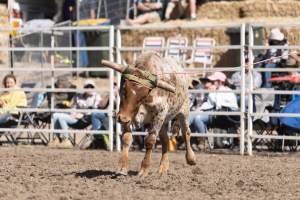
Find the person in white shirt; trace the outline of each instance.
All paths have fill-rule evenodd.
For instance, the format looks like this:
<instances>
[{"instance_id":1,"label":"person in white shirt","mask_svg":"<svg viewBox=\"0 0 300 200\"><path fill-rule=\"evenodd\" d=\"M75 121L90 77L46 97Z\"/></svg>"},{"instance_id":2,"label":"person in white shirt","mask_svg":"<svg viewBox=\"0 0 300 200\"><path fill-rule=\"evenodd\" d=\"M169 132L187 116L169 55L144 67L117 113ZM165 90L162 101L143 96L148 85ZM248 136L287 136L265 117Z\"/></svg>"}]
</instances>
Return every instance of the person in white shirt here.
<instances>
[{"instance_id":1,"label":"person in white shirt","mask_svg":"<svg viewBox=\"0 0 300 200\"><path fill-rule=\"evenodd\" d=\"M238 71L234 73L228 81L231 85L235 87L235 89L240 90L242 81L241 73L242 72ZM254 90L261 87L262 85L262 74L256 71L252 71L253 83L253 88ZM250 86L250 78L251 74L249 70L250 69L250 65L249 60L247 57L245 60L245 84L246 92ZM248 104L248 95L246 95L245 97L246 107ZM238 100L240 99L238 96Z\"/></svg>"},{"instance_id":2,"label":"person in white shirt","mask_svg":"<svg viewBox=\"0 0 300 200\"><path fill-rule=\"evenodd\" d=\"M98 108L98 106L101 100L101 96L97 93L93 91L88 91L89 88L90 89L95 89L96 85L93 80L86 80L84 84L84 89L87 89L87 91L82 94L77 95L73 98L73 102L71 106L72 108L77 109L94 109ZM54 127L55 129L68 130L69 126L75 124L86 115L89 115L90 113L73 112L71 113L54 113L53 115ZM73 146L70 140L69 139L69 134L68 132L65 132L61 133L54 133L59 136L55 138L48 145L49 147L72 148Z\"/></svg>"},{"instance_id":3,"label":"person in white shirt","mask_svg":"<svg viewBox=\"0 0 300 200\"><path fill-rule=\"evenodd\" d=\"M223 92L225 93L219 92L212 92L217 90L224 91L230 91L231 89L225 85L226 81L227 78L225 74L221 72L214 72L213 74L202 80L202 82L206 82L204 84L204 89L210 90L213 91L209 93L206 97L203 104L198 108L197 107L196 111L208 111L221 110L225 108L230 111L234 111L238 110L238 107L237 98L235 94L231 92ZM195 129L197 133L206 133L207 131L207 125L211 120L212 118L213 117L205 114L198 114L194 115L190 115L189 121L190 125L194 126Z\"/></svg>"}]
</instances>

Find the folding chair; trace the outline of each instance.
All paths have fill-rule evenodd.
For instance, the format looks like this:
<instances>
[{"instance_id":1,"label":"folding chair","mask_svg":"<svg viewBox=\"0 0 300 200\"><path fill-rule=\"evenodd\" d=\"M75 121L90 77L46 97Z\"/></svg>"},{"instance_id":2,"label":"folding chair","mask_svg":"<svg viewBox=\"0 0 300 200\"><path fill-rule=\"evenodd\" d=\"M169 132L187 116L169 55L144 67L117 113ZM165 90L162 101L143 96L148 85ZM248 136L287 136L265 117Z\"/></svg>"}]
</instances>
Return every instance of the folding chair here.
<instances>
[{"instance_id":1,"label":"folding chair","mask_svg":"<svg viewBox=\"0 0 300 200\"><path fill-rule=\"evenodd\" d=\"M212 47L216 46L215 45L215 40L212 38L201 38L197 37L193 42L193 48L200 48L198 49L194 49L192 50L191 59L186 63L190 64L194 64L198 63L202 64L204 69L208 68L206 67L208 66L212 67L213 55L213 51ZM205 76L205 73L204 74Z\"/></svg>"},{"instance_id":2,"label":"folding chair","mask_svg":"<svg viewBox=\"0 0 300 200\"><path fill-rule=\"evenodd\" d=\"M143 41L143 50L142 52L154 51L160 54L161 56L163 52L163 51L160 49L164 47L165 43L165 39L162 37L145 37Z\"/></svg>"},{"instance_id":3,"label":"folding chair","mask_svg":"<svg viewBox=\"0 0 300 200\"><path fill-rule=\"evenodd\" d=\"M77 144L76 143L76 134L75 132L74 137L71 137L71 143L72 141L73 145L77 145L80 149L84 149L88 147L92 142L93 140L98 134L92 133L93 134L87 133L86 132L82 138L81 138ZM91 115L86 115L86 116L79 120L76 124L70 125L70 127L76 130L77 129L87 129L91 124ZM107 115L105 120L104 118L104 121L101 127L100 126L100 130L107 130L109 129L108 124L108 117Z\"/></svg>"},{"instance_id":4,"label":"folding chair","mask_svg":"<svg viewBox=\"0 0 300 200\"><path fill-rule=\"evenodd\" d=\"M91 115L87 114L86 115L77 121L78 122L72 125L69 125L69 127L75 130L86 129L91 125ZM71 142L75 147L76 143L76 133L74 133L72 137L70 134L69 138L70 137ZM81 142L84 138L85 139L87 134L86 133L84 137L83 135L83 137L80 141L78 145L80 148Z\"/></svg>"},{"instance_id":5,"label":"folding chair","mask_svg":"<svg viewBox=\"0 0 300 200\"><path fill-rule=\"evenodd\" d=\"M12 116L8 123L2 127L9 128L24 128L24 129L32 127L36 129L41 128L41 124L38 117L37 116L37 112L22 112L22 111L17 114ZM8 142L13 142L11 143L17 144L19 140L24 139L31 140L31 143L34 143L35 139L40 139L40 140L43 144L47 144L49 140L48 139L44 134L43 132L35 132L33 135L32 133L28 131L27 133L27 137L26 138L20 136L24 133L22 132L11 132L9 131L2 134L6 137L6 138ZM44 93L34 92L27 92L26 95L29 105L27 108L36 108L40 107L45 97ZM21 85L21 88L30 88L39 87L40 84L34 83L26 83Z\"/></svg>"},{"instance_id":6,"label":"folding chair","mask_svg":"<svg viewBox=\"0 0 300 200\"><path fill-rule=\"evenodd\" d=\"M253 131L258 135L273 135L273 134L276 129L276 127L272 122L271 118L268 116L261 115L263 116L257 116L253 118ZM261 94L255 96L255 104L256 112L259 113L268 113L272 112L274 103L275 95L273 94ZM275 146L274 140L269 139L257 138L253 140L252 145L253 143L253 148L257 148L259 146L261 147L265 146L269 149L273 149L275 148L274 144ZM259 90L267 90L262 88ZM269 91L272 88L268 88Z\"/></svg>"},{"instance_id":7,"label":"folding chair","mask_svg":"<svg viewBox=\"0 0 300 200\"><path fill-rule=\"evenodd\" d=\"M176 37L169 37L167 40L167 45L168 49L166 50L165 55L167 57L171 57L176 59L179 61L180 61L184 62L186 58L186 50L180 48L186 48L188 45L188 39L185 37L180 36Z\"/></svg>"},{"instance_id":8,"label":"folding chair","mask_svg":"<svg viewBox=\"0 0 300 200\"><path fill-rule=\"evenodd\" d=\"M212 120L211 121L207 126L209 130L209 132L214 133L236 133L238 134L240 130L240 117L238 116L216 115L218 116L213 116ZM219 148L224 148L225 146L226 145L222 142L226 140L229 144L229 148L233 149L235 144L236 146L238 142L236 139L230 138L216 137L218 138L210 138L209 136L209 147L212 149L216 147ZM217 111L230 111L230 110L226 108L222 108L222 109Z\"/></svg>"}]
</instances>

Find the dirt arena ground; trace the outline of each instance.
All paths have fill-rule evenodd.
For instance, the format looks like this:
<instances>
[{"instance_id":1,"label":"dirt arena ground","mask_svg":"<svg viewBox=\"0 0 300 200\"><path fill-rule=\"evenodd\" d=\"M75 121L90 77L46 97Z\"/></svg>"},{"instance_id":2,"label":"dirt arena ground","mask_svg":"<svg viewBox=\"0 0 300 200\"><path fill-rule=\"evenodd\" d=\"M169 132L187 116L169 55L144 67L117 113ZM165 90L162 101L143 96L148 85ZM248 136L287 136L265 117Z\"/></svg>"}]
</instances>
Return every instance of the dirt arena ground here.
<instances>
[{"instance_id":1,"label":"dirt arena ground","mask_svg":"<svg viewBox=\"0 0 300 200\"><path fill-rule=\"evenodd\" d=\"M164 199L181 200L194 199L300 199L300 154L284 155L277 156L271 155L250 156L225 155L197 153L197 166L189 166L185 163L184 152L170 153L170 170L168 174L158 178L156 172L159 162L160 152L154 153L151 173L148 178L142 179L136 176L141 161L144 153L138 152L130 152L130 171L129 176L119 176L115 174L118 157L118 152L75 150L59 150L33 146L19 146L17 147L0 147L1 162L0 167L0 199L56 199L60 200L77 199L116 199L133 200Z\"/></svg>"}]
</instances>

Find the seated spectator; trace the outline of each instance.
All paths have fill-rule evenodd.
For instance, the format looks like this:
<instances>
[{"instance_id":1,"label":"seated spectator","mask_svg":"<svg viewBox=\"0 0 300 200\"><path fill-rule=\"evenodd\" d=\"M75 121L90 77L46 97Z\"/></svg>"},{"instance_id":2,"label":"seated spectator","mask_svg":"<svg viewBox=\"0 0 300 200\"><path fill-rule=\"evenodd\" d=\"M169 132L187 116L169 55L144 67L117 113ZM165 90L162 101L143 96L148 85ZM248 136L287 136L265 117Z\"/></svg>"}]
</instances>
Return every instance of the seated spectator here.
<instances>
[{"instance_id":1,"label":"seated spectator","mask_svg":"<svg viewBox=\"0 0 300 200\"><path fill-rule=\"evenodd\" d=\"M292 67L296 68L300 67L300 54L296 51L292 51L294 52L291 52L288 59L286 63L286 67ZM291 72L291 74L300 74L297 72Z\"/></svg>"},{"instance_id":2,"label":"seated spectator","mask_svg":"<svg viewBox=\"0 0 300 200\"><path fill-rule=\"evenodd\" d=\"M196 1L194 0L169 0L169 2L168 2L165 14L165 18L166 20L173 19L185 18L187 17L187 13L189 14L190 20L195 20L197 19L196 12Z\"/></svg>"},{"instance_id":3,"label":"seated spectator","mask_svg":"<svg viewBox=\"0 0 300 200\"><path fill-rule=\"evenodd\" d=\"M229 83L236 89L240 90L242 81L241 73L240 71L236 71L231 77L231 79L229 79ZM249 70L251 65L248 58L246 58L245 61L245 85L246 91L249 87L250 89L250 77L251 75ZM256 89L261 87L262 83L262 77L260 73L256 71L252 71L253 83L253 89ZM246 107L248 104L247 105L248 100L248 98L247 94L245 98L246 100Z\"/></svg>"},{"instance_id":4,"label":"seated spectator","mask_svg":"<svg viewBox=\"0 0 300 200\"><path fill-rule=\"evenodd\" d=\"M137 11L138 16L134 19L128 19L127 22L130 25L141 25L143 24L157 22L161 20L163 16L163 4L159 1L161 0L136 0L135 3L136 3Z\"/></svg>"},{"instance_id":5,"label":"seated spectator","mask_svg":"<svg viewBox=\"0 0 300 200\"><path fill-rule=\"evenodd\" d=\"M289 54L287 49L279 49L272 48L268 49L264 56L263 60L273 58L266 63L264 67L267 68L275 68L279 67L285 63L288 58L288 54ZM268 43L271 48L271 46L275 46L282 45L287 46L288 44L287 39L286 41L284 34L277 28L275 28L271 30ZM264 72L263 75L263 87L268 88L272 87L271 86L271 85L268 81L271 77L272 76L272 72Z\"/></svg>"},{"instance_id":6,"label":"seated spectator","mask_svg":"<svg viewBox=\"0 0 300 200\"><path fill-rule=\"evenodd\" d=\"M101 99L100 95L95 92L91 92L87 91L82 94L74 96L73 100L72 107L78 109L82 109L97 108ZM69 125L73 125L88 114L78 113L80 112L76 112L74 113L54 113L53 117L54 123L54 128L57 129L68 130L69 126ZM61 133L57 134L58 136L59 137L55 137L53 141L51 141L48 145L51 147L70 148L74 147L69 139L69 135L66 131L65 133ZM87 89L94 89L95 85L94 81L90 80L86 80L84 84L84 88Z\"/></svg>"},{"instance_id":7,"label":"seated spectator","mask_svg":"<svg viewBox=\"0 0 300 200\"><path fill-rule=\"evenodd\" d=\"M75 92L57 92L53 94L55 95L54 96L55 108L69 108L73 98L75 96ZM66 77L59 77L57 81L55 83L55 88L72 89L76 89L76 86L69 81ZM51 101L51 97L49 94L48 96L48 101L49 105ZM50 105L49 106L50 108Z\"/></svg>"},{"instance_id":8,"label":"seated spectator","mask_svg":"<svg viewBox=\"0 0 300 200\"><path fill-rule=\"evenodd\" d=\"M91 120L92 126L91 130L107 130L109 129L108 124L108 117L107 113L97 112L93 112L91 116ZM100 109L106 109L109 103L109 95L105 95L105 96L101 98L101 102L100 100L99 103L97 107ZM109 146L108 139L108 135L100 135L101 139L102 139L105 146L107 149ZM94 137L97 141L98 138L99 137L95 135Z\"/></svg>"},{"instance_id":9,"label":"seated spectator","mask_svg":"<svg viewBox=\"0 0 300 200\"><path fill-rule=\"evenodd\" d=\"M236 89L241 89L241 85L242 81L241 77L241 73L240 71L236 71L231 77L231 79L229 79L229 83L233 85ZM262 82L262 78L260 73L255 71L252 71L253 83L253 89L255 89L261 87ZM245 60L245 87L248 88L250 87L250 75L251 75L249 70L250 68L251 63L249 63L249 59L247 57Z\"/></svg>"},{"instance_id":10,"label":"seated spectator","mask_svg":"<svg viewBox=\"0 0 300 200\"><path fill-rule=\"evenodd\" d=\"M198 93L189 93L190 103L190 110L193 111L202 103L203 95L204 94ZM198 89L203 89L201 83L200 85L200 80L197 78L193 78L190 83L189 88L189 89L200 90Z\"/></svg>"},{"instance_id":11,"label":"seated spectator","mask_svg":"<svg viewBox=\"0 0 300 200\"><path fill-rule=\"evenodd\" d=\"M108 117L107 113L97 112L93 112L91 116L92 127L91 130L107 130L109 129L108 124ZM100 109L107 109L107 108L109 104L109 93L103 96L99 102L98 107ZM109 148L108 136L109 135L100 135L101 138L107 150L108 146ZM116 81L114 84L114 100L116 100L118 95L118 89ZM98 138L94 136L96 141Z\"/></svg>"},{"instance_id":12,"label":"seated spectator","mask_svg":"<svg viewBox=\"0 0 300 200\"><path fill-rule=\"evenodd\" d=\"M213 91L220 90L224 91L228 91L232 90L226 85L226 79L227 79L225 74L221 72L216 72L201 81L205 82L204 83L204 89L212 91L206 96L204 100L202 105L195 110L198 111L208 111L221 110L224 108L228 109L226 110L234 111L238 110L237 98L235 94L233 93L214 93ZM207 115L203 114L197 114L195 115L190 115L189 121L190 125L192 125L198 133L206 133L207 131L207 124L212 121L212 116Z\"/></svg>"},{"instance_id":13,"label":"seated spectator","mask_svg":"<svg viewBox=\"0 0 300 200\"><path fill-rule=\"evenodd\" d=\"M105 120L106 122L108 116L107 115L106 113L98 112L93 112L91 116L92 126L92 130L101 130L103 127L105 131L106 130L108 129L107 125L105 124ZM99 103L97 107L100 109L106 109L109 103L109 95L107 95L103 97Z\"/></svg>"},{"instance_id":14,"label":"seated spectator","mask_svg":"<svg viewBox=\"0 0 300 200\"><path fill-rule=\"evenodd\" d=\"M15 109L18 107L23 107L27 106L27 100L24 91L19 90L15 90L13 91L7 91L3 92L0 96L0 108L5 109ZM14 115L18 114L19 113L15 111L5 110L0 110L0 127L2 127L6 125L6 124L13 116ZM10 74L5 76L3 80L3 84L4 88L13 89L18 89L16 77L14 75Z\"/></svg>"}]
</instances>

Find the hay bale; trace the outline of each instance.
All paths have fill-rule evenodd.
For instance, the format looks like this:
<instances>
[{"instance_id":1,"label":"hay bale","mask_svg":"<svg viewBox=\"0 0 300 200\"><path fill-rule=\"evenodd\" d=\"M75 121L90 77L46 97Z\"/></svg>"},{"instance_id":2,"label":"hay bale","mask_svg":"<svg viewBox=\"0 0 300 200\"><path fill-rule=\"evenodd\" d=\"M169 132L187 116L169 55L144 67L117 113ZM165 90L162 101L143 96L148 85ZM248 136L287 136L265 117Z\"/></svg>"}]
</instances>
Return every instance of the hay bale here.
<instances>
[{"instance_id":1,"label":"hay bale","mask_svg":"<svg viewBox=\"0 0 300 200\"><path fill-rule=\"evenodd\" d=\"M288 0L249 0L245 1L237 1L215 2L211 2L204 4L198 8L197 14L198 18L217 19L228 19L249 18L272 17L296 17L300 16L300 1Z\"/></svg>"}]
</instances>

